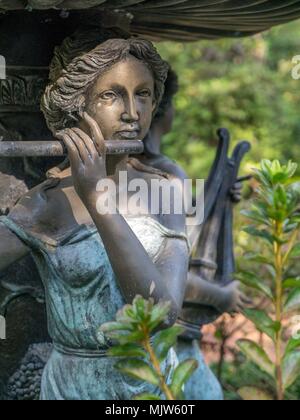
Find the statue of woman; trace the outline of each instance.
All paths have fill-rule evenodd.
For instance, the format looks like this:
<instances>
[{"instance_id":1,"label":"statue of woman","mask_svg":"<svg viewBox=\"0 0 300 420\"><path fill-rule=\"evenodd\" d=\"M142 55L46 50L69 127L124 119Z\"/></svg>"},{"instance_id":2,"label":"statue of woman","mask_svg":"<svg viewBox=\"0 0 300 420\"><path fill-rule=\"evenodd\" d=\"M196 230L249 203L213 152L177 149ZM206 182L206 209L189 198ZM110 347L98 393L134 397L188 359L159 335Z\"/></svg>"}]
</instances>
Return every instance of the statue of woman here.
<instances>
[{"instance_id":1,"label":"statue of woman","mask_svg":"<svg viewBox=\"0 0 300 420\"><path fill-rule=\"evenodd\" d=\"M96 189L98 181L110 179L118 186L120 172L126 172L128 180L145 180L151 198L151 181L169 179L161 172L140 164L126 155L106 156L105 140L133 140L145 138L163 95L168 66L160 57L151 43L142 39L109 39L95 47L81 39L75 52L71 38L56 51L50 74L50 82L42 101L42 107L48 126L56 138L63 140L68 150L70 167L27 193L6 217L0 217L0 271L30 253L35 260L45 287L49 332L53 341L54 349L43 373L41 400L71 400L128 399L140 392L154 391L145 384L130 382L114 369L115 359L106 356L110 341L96 333L102 324L113 320L118 310L126 303L131 303L135 295L171 302L171 307L165 326L172 325L176 321L181 309L186 285L189 257L189 247L185 229L185 215L163 214L161 201L159 215L151 215L151 199L144 202L144 215L135 215L128 206L128 214L120 211L109 215L101 206L103 192Z\"/></svg>"}]
</instances>

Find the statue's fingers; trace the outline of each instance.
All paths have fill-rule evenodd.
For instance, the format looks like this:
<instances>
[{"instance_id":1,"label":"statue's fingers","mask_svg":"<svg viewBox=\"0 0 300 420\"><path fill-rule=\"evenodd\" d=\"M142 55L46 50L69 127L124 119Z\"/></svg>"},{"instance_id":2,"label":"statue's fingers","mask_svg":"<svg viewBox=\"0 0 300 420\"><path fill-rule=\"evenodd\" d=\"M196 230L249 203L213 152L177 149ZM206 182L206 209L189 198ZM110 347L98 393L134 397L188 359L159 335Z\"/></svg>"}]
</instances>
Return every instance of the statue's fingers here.
<instances>
[{"instance_id":1,"label":"statue's fingers","mask_svg":"<svg viewBox=\"0 0 300 420\"><path fill-rule=\"evenodd\" d=\"M92 136L92 140L94 141L95 145L96 148L99 154L103 157L106 155L106 147L104 138L100 128L96 121L91 117L90 117L88 113L84 112L83 116L85 121L88 125L90 128Z\"/></svg>"},{"instance_id":2,"label":"statue's fingers","mask_svg":"<svg viewBox=\"0 0 300 420\"><path fill-rule=\"evenodd\" d=\"M63 141L66 147L68 152L68 156L70 160L71 166L73 166L77 164L81 161L81 158L78 150L75 143L65 130L56 134L56 137Z\"/></svg>"},{"instance_id":3,"label":"statue's fingers","mask_svg":"<svg viewBox=\"0 0 300 420\"><path fill-rule=\"evenodd\" d=\"M243 293L241 296L241 298L242 302L247 305L249 305L253 304L253 302L250 298L246 297Z\"/></svg>"},{"instance_id":4,"label":"statue's fingers","mask_svg":"<svg viewBox=\"0 0 300 420\"><path fill-rule=\"evenodd\" d=\"M84 163L88 161L89 156L87 148L86 148L84 143L81 139L76 133L73 129L67 129L66 132L67 134L71 139L73 143L76 147L78 151L80 158L83 164Z\"/></svg>"},{"instance_id":5,"label":"statue's fingers","mask_svg":"<svg viewBox=\"0 0 300 420\"><path fill-rule=\"evenodd\" d=\"M240 203L242 199L242 195L241 193L231 192L232 196L232 201L235 203Z\"/></svg>"},{"instance_id":6,"label":"statue's fingers","mask_svg":"<svg viewBox=\"0 0 300 420\"><path fill-rule=\"evenodd\" d=\"M92 140L85 132L78 128L73 128L73 130L80 139L81 139L85 146L91 158L92 158L98 155L98 153L94 143Z\"/></svg>"},{"instance_id":7,"label":"statue's fingers","mask_svg":"<svg viewBox=\"0 0 300 420\"><path fill-rule=\"evenodd\" d=\"M237 182L233 185L232 190L233 191L241 191L243 187L243 186L242 182Z\"/></svg>"}]
</instances>

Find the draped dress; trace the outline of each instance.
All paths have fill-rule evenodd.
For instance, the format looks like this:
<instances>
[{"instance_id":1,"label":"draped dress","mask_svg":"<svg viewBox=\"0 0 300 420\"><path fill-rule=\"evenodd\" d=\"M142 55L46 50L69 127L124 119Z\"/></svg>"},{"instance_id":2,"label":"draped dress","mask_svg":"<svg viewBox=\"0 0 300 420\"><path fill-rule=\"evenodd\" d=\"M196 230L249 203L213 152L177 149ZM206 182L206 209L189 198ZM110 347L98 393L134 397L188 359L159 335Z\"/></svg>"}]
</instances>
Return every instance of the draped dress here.
<instances>
[{"instance_id":1,"label":"draped dress","mask_svg":"<svg viewBox=\"0 0 300 420\"><path fill-rule=\"evenodd\" d=\"M53 351L43 372L41 392L41 400L129 400L136 394L155 391L152 386L128 378L114 368L117 359L106 355L110 341L98 331L101 325L114 320L118 311L124 306L125 302L99 232L94 224L82 224L60 235L48 236L28 224L24 225L10 215L0 217L0 224L4 225L20 239L29 248L40 274L45 290L49 334L53 342ZM165 227L150 216L123 216L155 264L169 240L174 242L188 260L189 246L186 232L179 233ZM167 363L176 364L175 351L171 351Z\"/></svg>"}]
</instances>

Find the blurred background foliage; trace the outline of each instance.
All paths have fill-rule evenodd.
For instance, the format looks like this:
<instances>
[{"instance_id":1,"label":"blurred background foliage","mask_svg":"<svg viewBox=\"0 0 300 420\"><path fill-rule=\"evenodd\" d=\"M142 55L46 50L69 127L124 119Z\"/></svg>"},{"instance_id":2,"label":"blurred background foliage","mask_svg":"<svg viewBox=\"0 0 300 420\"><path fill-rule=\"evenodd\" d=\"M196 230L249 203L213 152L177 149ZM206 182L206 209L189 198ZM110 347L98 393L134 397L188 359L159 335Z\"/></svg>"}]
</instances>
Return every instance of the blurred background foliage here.
<instances>
[{"instance_id":1,"label":"blurred background foliage","mask_svg":"<svg viewBox=\"0 0 300 420\"><path fill-rule=\"evenodd\" d=\"M291 73L293 67L292 58L300 53L300 26L298 21L284 26L277 27L268 32L249 38L212 41L203 41L188 44L167 42L158 44L158 48L163 57L169 61L179 76L180 91L175 100L177 114L172 133L165 137L163 144L163 152L180 163L191 177L196 178L206 177L215 153L217 127L227 127L232 135L233 145L240 140L249 140L253 148L244 166L246 173L263 158L298 161L300 130L299 105L300 101L300 80L293 80Z\"/></svg>"},{"instance_id":2,"label":"blurred background foliage","mask_svg":"<svg viewBox=\"0 0 300 420\"><path fill-rule=\"evenodd\" d=\"M278 159L284 163L290 159L299 164L300 116L300 80L292 79L293 57L300 54L300 22L294 22L253 37L241 39L224 39L216 41L203 41L188 44L164 42L157 45L161 54L172 66L179 76L180 90L175 100L176 114L173 131L164 138L162 152L178 162L192 178L206 178L215 155L217 142L216 130L220 127L228 127L232 136L232 148L241 140L251 141L252 149L243 162L241 173L248 174L260 163L261 159ZM245 334L239 326L246 322L242 315L238 315L234 323L231 317L224 316L204 332L204 341L209 341L214 334L221 346L206 347L205 355L207 360L215 363L216 372L222 383L226 399L238 399L237 388L249 384L249 378L256 379L257 383L264 384L265 379L262 372L253 365L247 362L233 343ZM263 279L266 273L259 272L259 267L255 267L245 257L248 252L262 252L256 241L243 232L243 227L250 222L240 214L240 210L249 208L256 185L254 179L245 189L243 202L237 207L234 228L237 263L240 269L251 270ZM290 391L289 399L299 399L300 379ZM295 261L293 276L300 274L300 261ZM260 304L258 297L249 292L256 306ZM296 175L300 175L300 166ZM246 333L251 335L251 329Z\"/></svg>"}]
</instances>

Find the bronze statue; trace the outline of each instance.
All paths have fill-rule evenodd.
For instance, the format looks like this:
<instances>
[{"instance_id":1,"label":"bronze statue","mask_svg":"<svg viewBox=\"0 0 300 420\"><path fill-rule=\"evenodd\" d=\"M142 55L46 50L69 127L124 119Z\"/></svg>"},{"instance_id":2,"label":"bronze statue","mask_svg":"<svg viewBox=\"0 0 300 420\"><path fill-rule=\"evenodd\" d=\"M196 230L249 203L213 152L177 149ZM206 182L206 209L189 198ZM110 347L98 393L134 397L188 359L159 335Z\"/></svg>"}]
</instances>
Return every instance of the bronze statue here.
<instances>
[{"instance_id":1,"label":"bronze statue","mask_svg":"<svg viewBox=\"0 0 300 420\"><path fill-rule=\"evenodd\" d=\"M121 8L114 10L112 20L107 18L107 7L111 10L109 1L97 0L77 1L50 0L14 1L0 0L1 16L1 33L0 42L1 54L7 57L10 64L9 78L1 83L0 106L0 140L51 140L38 107L40 95L47 83L49 62L53 47L61 42L63 38L73 32L83 20L89 22L95 17L98 25L110 27L109 19L115 29L121 20L126 19L126 30L138 36L146 36L156 40L168 39L187 41L203 37L216 38L224 36L241 36L245 28L240 26L241 15L237 13L230 15L231 29L225 29L221 19L208 28L203 28L203 13L196 13L198 9L202 11L209 8L209 4L195 8L192 0L185 0L188 8L183 20L180 2L170 10L169 2L157 12L157 7L149 8L148 2L116 1ZM98 236L94 224L82 225L86 215L90 221L90 215L70 184L64 185L70 175L64 162L62 173L58 168L49 173L49 180L24 197L8 217L3 217L0 229L2 241L0 245L0 267L9 266L8 282L2 281L0 291L0 309L5 311L13 299L18 300L18 296L28 294L41 302L43 292L36 284L37 277L29 257L22 259L23 255L29 255L30 247L42 274L51 262L46 256L57 248L76 247L81 240L85 241L83 233ZM232 299L233 295L240 296L234 284L228 286L233 266L232 245L230 238L231 219L230 214L230 204L226 203L226 211L223 215L225 196L218 181L217 195L223 195L221 210L215 217L224 224L209 244L196 235L197 251L210 248L218 235L218 261L208 263L198 251L190 260L189 282L192 293L188 292L180 316L193 338L199 334L199 326L204 322L210 322L223 310L236 307L238 299ZM4 395L6 382L29 345L34 342L47 340L43 307L27 316L35 302L25 302L19 312L19 302L9 307L10 329L11 336L7 343L1 343L2 359L0 365L0 398ZM46 170L55 165L50 159L32 161L26 158L22 160L0 159L0 215L7 215L16 200L44 177ZM61 71L81 53L90 51L108 37L98 34L97 43L90 43L86 37L70 38L64 47L66 55L58 48L51 75L53 83L59 76ZM128 168L146 176L167 177L161 171L185 177L182 171L164 158L155 156L156 162L147 162L157 167L160 172L144 167L136 160L129 160ZM265 17L259 6L252 12L255 18L245 33L248 35L266 28L258 25ZM269 26L287 17L284 12L274 20L275 1L270 1ZM79 102L78 109L68 110L67 119L74 119L71 130L83 116L76 115L76 111L83 113ZM58 205L47 208L46 204L57 196L66 202L66 215L61 214L61 201L57 201ZM212 285L217 287L206 302L213 306L202 306L204 289ZM211 204L205 222L205 234L211 230L211 211L216 209ZM56 223L67 219L67 214L72 214L66 227L70 234L59 236L65 225ZM46 360L45 353L40 357L40 349L35 349L31 352L38 360ZM227 165L219 165L219 173L223 174L227 167L235 162L224 159ZM75 273L78 267L75 257L73 266L68 265L70 273ZM62 290L46 289L47 294L58 296ZM220 6L219 12L225 14L229 3ZM32 12L32 8L48 9L54 7L55 11L46 10ZM210 203L216 203L216 194L210 194ZM116 159L108 159L108 166L115 166ZM127 38L123 32L115 34L115 38ZM55 273L65 268L59 261ZM232 289L227 299L224 299L224 291ZM297 11L289 15L290 20L297 17ZM221 135L223 143L226 150L226 135ZM69 314L75 308L68 301ZM191 31L190 21L198 20ZM80 207L81 211L73 213L74 200L76 209ZM78 338L76 348L84 347ZM230 182L223 190L227 193L231 186ZM177 238L181 245L185 238L181 236ZM147 226L150 230L152 222L149 217ZM82 278L86 278L90 272L84 271ZM20 264L17 274L12 270ZM89 10L71 11L83 7ZM15 277L19 278L19 284L14 284ZM231 196L239 198L236 190ZM29 197L33 207L28 209ZM33 280L31 285L27 286L28 279ZM48 149L46 144L38 150ZM42 368L37 360L37 370ZM91 249L84 250L88 256ZM195 280L193 289L192 271ZM18 264L11 264L19 258ZM219 280L207 283L213 278ZM28 399L26 393L20 396ZM160 134L155 138L160 142ZM106 293L109 286L102 289ZM109 306L109 298L104 303ZM50 330L57 326L51 324ZM60 151L62 145L56 145ZM114 308L108 308L112 314ZM28 341L23 338L30 336ZM54 302L48 301L48 306Z\"/></svg>"},{"instance_id":2,"label":"bronze statue","mask_svg":"<svg viewBox=\"0 0 300 420\"><path fill-rule=\"evenodd\" d=\"M146 385L127 382L123 376L113 371L114 361L104 355L110 343L105 337L96 337L96 331L102 323L112 320L119 308L139 294L147 298L170 301L172 305L166 325L173 324L178 318L185 292L189 255L188 241L185 232L185 216L159 214L155 219L147 208L143 217L127 214L102 214L96 208L100 193L96 191L98 180L109 178L117 183L119 171L126 171L129 179L142 179L150 186L152 179L162 179L165 175L148 167L140 165L126 155L106 156L105 140L132 140L143 139L149 131L153 116L162 98L168 66L159 56L150 42L137 39L113 39L79 53L69 61L66 53L69 40L56 53L50 76L51 82L43 96L42 107L48 126L56 137L63 140L68 150L71 167L33 189L23 197L8 215L1 218L0 271L32 252L45 287L49 332L55 346L43 374L41 399L127 399L137 392L147 390Z\"/></svg>"},{"instance_id":3,"label":"bronze statue","mask_svg":"<svg viewBox=\"0 0 300 420\"><path fill-rule=\"evenodd\" d=\"M219 286L188 269L190 255L184 215L151 215L151 201L146 203L143 217L126 214L102 215L96 209L100 192L95 191L99 180L108 178L118 184L118 174L126 171L129 181L133 179L143 180L150 186L152 180L172 180L174 176L182 180L188 177L176 164L160 154L160 137L171 129L173 116L172 98L176 91L176 77L158 55L149 42L130 38L123 33L121 38L116 38L116 33L89 29L66 39L55 52L50 71L50 82L42 99L42 107L48 127L56 138L63 141L68 151L68 159L48 173L48 180L25 195L7 217L0 218L1 230L4 240L0 246L0 271L31 252L41 275L45 288L50 336L54 343L54 350L44 372L41 399L91 399L128 398L141 389L138 384L131 387L117 375L109 377L113 361L104 356L109 343L105 337L100 337L101 347L97 347L96 329L104 322L113 319L118 308L138 294L171 301L172 307L167 325L175 322L178 316L186 327L186 320L195 317L187 307L181 312L183 300L200 308L204 304L220 313L238 311L246 301L234 282ZM201 389L208 384L210 374L201 358L201 354L194 344L194 353L201 364L193 394L186 388L189 399L205 399ZM52 145L21 143L7 146L7 152L12 155L30 148L38 155ZM69 372L68 365L79 365L72 378L68 378L69 389L65 389L60 367ZM144 140L145 154L137 159L119 151L125 149L140 152L139 139ZM222 395L213 377L210 382L210 399L218 399ZM236 201L240 198L239 185L234 185L231 198ZM182 341L179 353L191 352L191 342L186 346ZM62 155L61 145L55 144L57 155ZM196 322L198 335L201 325ZM104 42L110 35L114 38Z\"/></svg>"}]
</instances>

